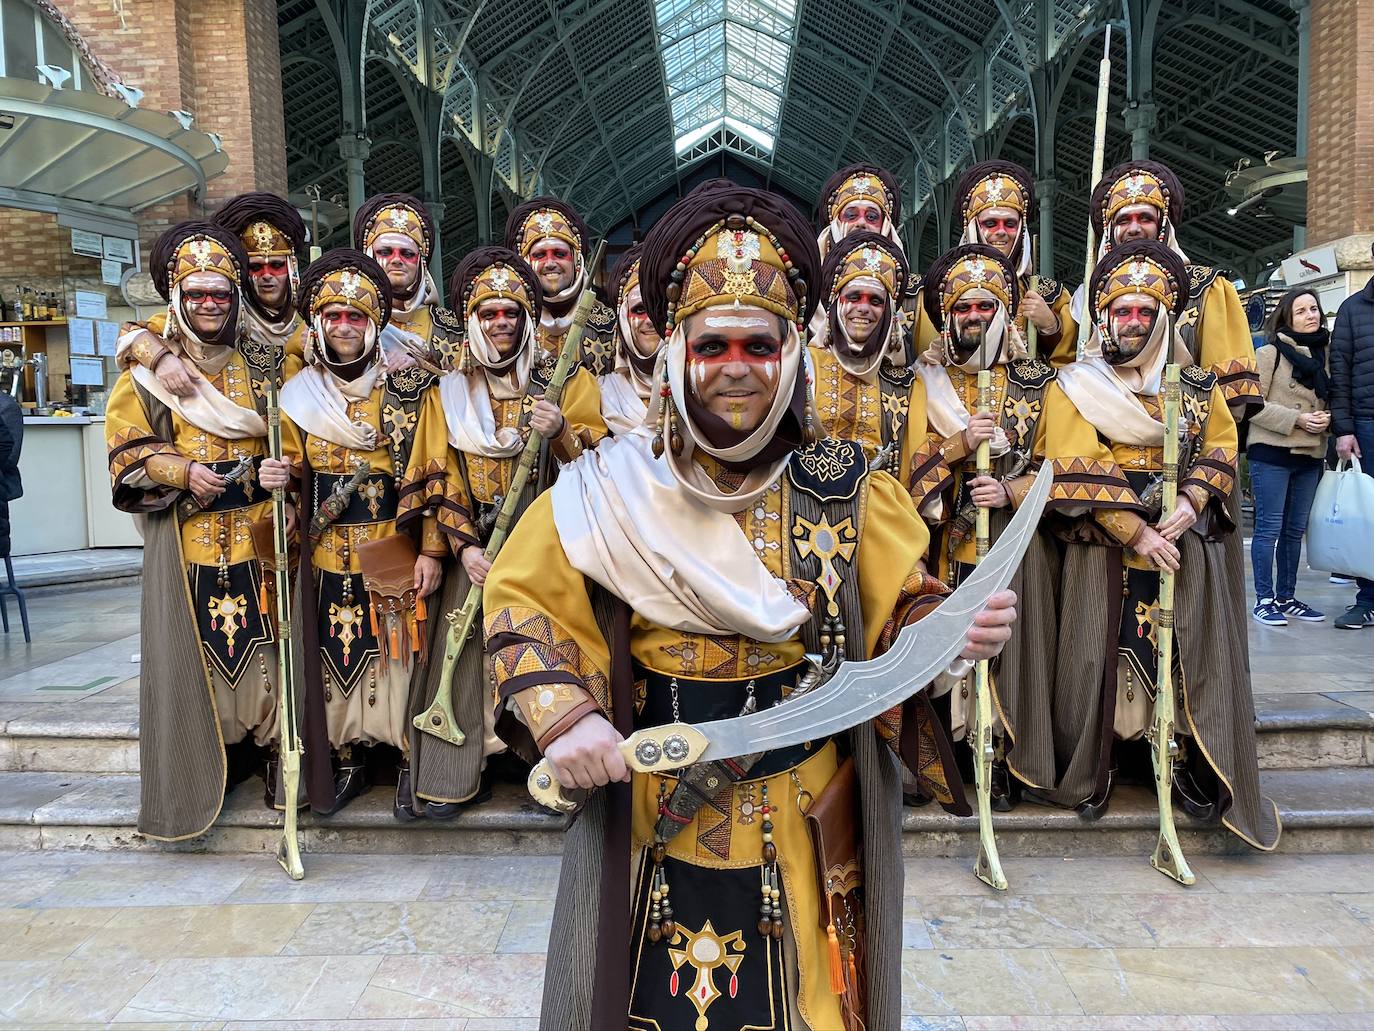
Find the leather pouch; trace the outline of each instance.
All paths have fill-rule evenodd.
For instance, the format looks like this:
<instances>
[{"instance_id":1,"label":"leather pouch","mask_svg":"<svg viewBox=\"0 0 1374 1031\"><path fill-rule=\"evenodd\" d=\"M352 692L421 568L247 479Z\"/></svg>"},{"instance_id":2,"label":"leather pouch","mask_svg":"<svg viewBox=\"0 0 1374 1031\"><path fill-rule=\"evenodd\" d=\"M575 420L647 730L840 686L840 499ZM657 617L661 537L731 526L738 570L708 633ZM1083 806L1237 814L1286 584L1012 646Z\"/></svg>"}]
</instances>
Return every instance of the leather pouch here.
<instances>
[{"instance_id":1,"label":"leather pouch","mask_svg":"<svg viewBox=\"0 0 1374 1031\"><path fill-rule=\"evenodd\" d=\"M408 665L412 656L420 653L427 614L424 599L417 596L414 573L418 552L415 542L408 534L399 533L360 544L356 550L365 588L368 595L371 627L384 659L399 660Z\"/></svg>"},{"instance_id":2,"label":"leather pouch","mask_svg":"<svg viewBox=\"0 0 1374 1031\"><path fill-rule=\"evenodd\" d=\"M276 611L271 597L275 589L276 558L273 520L270 514L252 521L249 525L254 552L262 571L259 598L260 609L265 619L275 619ZM288 572L293 573L298 566L299 553L296 538L292 537L288 542Z\"/></svg>"},{"instance_id":3,"label":"leather pouch","mask_svg":"<svg viewBox=\"0 0 1374 1031\"><path fill-rule=\"evenodd\" d=\"M830 957L830 986L833 993L840 996L846 1031L858 1031L863 1028L864 988L860 974L864 945L860 802L855 766L852 758L847 758L807 810L805 819L812 840L819 883L819 923L827 935Z\"/></svg>"}]
</instances>

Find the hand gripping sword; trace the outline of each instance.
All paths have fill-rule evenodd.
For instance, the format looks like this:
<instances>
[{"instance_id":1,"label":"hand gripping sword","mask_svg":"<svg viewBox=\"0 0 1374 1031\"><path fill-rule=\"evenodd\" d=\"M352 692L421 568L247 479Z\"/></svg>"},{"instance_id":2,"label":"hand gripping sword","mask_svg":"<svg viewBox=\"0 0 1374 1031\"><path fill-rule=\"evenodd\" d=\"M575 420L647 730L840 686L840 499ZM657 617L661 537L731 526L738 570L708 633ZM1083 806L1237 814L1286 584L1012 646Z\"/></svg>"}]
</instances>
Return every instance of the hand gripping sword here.
<instances>
[{"instance_id":1,"label":"hand gripping sword","mask_svg":"<svg viewBox=\"0 0 1374 1031\"><path fill-rule=\"evenodd\" d=\"M1024 501L991 551L959 588L925 618L902 629L890 649L875 659L842 663L826 683L795 700L752 713L695 725L678 722L634 732L617 746L631 769L641 773L661 773L699 762L733 758L798 744L839 733L873 719L920 691L964 650L970 622L993 595L1008 585L1037 527L1053 479L1049 464L1043 465ZM565 794L546 758L534 767L526 785L536 802L561 812L572 812L578 805Z\"/></svg>"},{"instance_id":2,"label":"hand gripping sword","mask_svg":"<svg viewBox=\"0 0 1374 1031\"><path fill-rule=\"evenodd\" d=\"M427 710L413 718L412 723L416 729L457 746L463 746L467 738L460 729L454 712L452 685L463 650L474 631L482 597L482 586L472 585L461 607L447 614L449 626L442 669L434 701ZM515 511L539 455L543 440L539 434L531 430L483 555L488 562L494 561L504 542L515 519ZM546 400L558 405L566 379L573 371L592 306L596 299L590 277L577 303L572 322L544 395ZM599 268L606 246L602 239L588 268L593 271Z\"/></svg>"},{"instance_id":3,"label":"hand gripping sword","mask_svg":"<svg viewBox=\"0 0 1374 1031\"><path fill-rule=\"evenodd\" d=\"M291 624L291 596L285 489L277 488L272 491L272 512L274 551L274 582L276 602L279 746L279 757L285 807L282 839L277 848L277 860L292 880L301 880L304 876L297 822L302 749L297 716ZM277 376L275 367L268 370L267 383L268 444L270 458L281 460L283 452Z\"/></svg>"},{"instance_id":4,"label":"hand gripping sword","mask_svg":"<svg viewBox=\"0 0 1374 1031\"><path fill-rule=\"evenodd\" d=\"M1185 885L1195 884L1195 878L1181 850L1173 818L1172 801L1172 771L1179 750L1175 735L1176 720L1173 669L1174 587L1175 573L1161 571L1156 631L1157 645L1156 691L1153 720L1147 734L1151 744L1159 814L1159 838L1150 862L1154 868ZM1163 496L1161 522L1175 511L1179 473L1180 367L1172 362L1165 369L1165 418Z\"/></svg>"}]
</instances>

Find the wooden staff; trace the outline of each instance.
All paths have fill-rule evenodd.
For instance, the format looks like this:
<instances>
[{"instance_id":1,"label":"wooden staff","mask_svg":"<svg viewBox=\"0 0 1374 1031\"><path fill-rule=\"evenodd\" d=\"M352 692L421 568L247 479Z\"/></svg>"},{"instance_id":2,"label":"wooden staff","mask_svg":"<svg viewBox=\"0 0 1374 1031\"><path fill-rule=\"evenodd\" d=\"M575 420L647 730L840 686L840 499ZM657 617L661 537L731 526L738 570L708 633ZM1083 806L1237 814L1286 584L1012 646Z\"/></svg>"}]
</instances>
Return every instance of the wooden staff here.
<instances>
[{"instance_id":1,"label":"wooden staff","mask_svg":"<svg viewBox=\"0 0 1374 1031\"><path fill-rule=\"evenodd\" d=\"M973 755L980 844L974 871L979 880L998 890L1005 890L1008 883L1001 867L992 820L991 797L992 768L994 756L992 705L988 659L976 662L973 698L974 720L969 734ZM992 406L991 372L986 366L986 334L981 345L982 354L977 380L977 413L990 413ZM990 548L990 509L977 505L975 520L975 566L986 556ZM979 476L991 476L990 440L979 442L976 454L976 468Z\"/></svg>"},{"instance_id":2,"label":"wooden staff","mask_svg":"<svg viewBox=\"0 0 1374 1031\"><path fill-rule=\"evenodd\" d=\"M1100 62L1097 97L1094 146L1091 176L1088 189L1093 190L1102 177L1105 151L1106 122L1110 87L1110 48L1111 28L1109 24L1105 29L1103 57ZM1084 358L1092 321L1088 314L1088 294L1089 286L1096 263L1096 251L1090 211L1087 232L1087 241L1083 283L1084 299L1084 310L1080 320L1076 358L1081 362Z\"/></svg>"},{"instance_id":3,"label":"wooden staff","mask_svg":"<svg viewBox=\"0 0 1374 1031\"><path fill-rule=\"evenodd\" d=\"M1179 753L1175 732L1175 702L1172 663L1173 659L1174 599L1175 573L1166 570L1161 572L1156 626L1157 644L1156 691L1153 720L1148 732L1153 760L1159 815L1159 838L1150 862L1154 868L1185 885L1192 885L1196 880L1182 852L1174 823L1171 790L1173 765ZM1175 511L1179 473L1180 366L1171 362L1165 369L1165 422L1162 519L1167 520Z\"/></svg>"},{"instance_id":4,"label":"wooden staff","mask_svg":"<svg viewBox=\"0 0 1374 1031\"><path fill-rule=\"evenodd\" d=\"M1038 273L1037 257L1038 247L1038 233L1030 235L1031 261L1032 269L1028 284L1028 292L1039 294L1040 280ZM1032 319L1027 316L1025 338L1028 355L1031 359L1036 359L1038 355L1038 328Z\"/></svg>"},{"instance_id":5,"label":"wooden staff","mask_svg":"<svg viewBox=\"0 0 1374 1031\"><path fill-rule=\"evenodd\" d=\"M304 876L298 829L298 806L302 750L298 721L291 627L291 594L285 487L272 489L272 514L274 549L274 581L276 604L279 746L279 759L285 808L282 839L277 848L277 860L292 880L301 880ZM283 451L277 373L274 367L267 376L268 449L271 459L282 461ZM284 359L284 348L273 355Z\"/></svg>"},{"instance_id":6,"label":"wooden staff","mask_svg":"<svg viewBox=\"0 0 1374 1031\"><path fill-rule=\"evenodd\" d=\"M461 607L447 614L449 625L443 665L435 700L425 712L413 717L413 725L419 730L459 747L467 739L458 726L453 708L452 685L460 658L467 641L473 634L482 596L482 586L472 585ZM540 434L531 430L483 555L488 562L494 561L515 519L515 510L539 456L542 440ZM558 405L565 382L575 364L595 295L589 274L586 287L579 298L570 328L544 395L545 400ZM599 268L606 244L602 239L592 259L591 269Z\"/></svg>"}]
</instances>

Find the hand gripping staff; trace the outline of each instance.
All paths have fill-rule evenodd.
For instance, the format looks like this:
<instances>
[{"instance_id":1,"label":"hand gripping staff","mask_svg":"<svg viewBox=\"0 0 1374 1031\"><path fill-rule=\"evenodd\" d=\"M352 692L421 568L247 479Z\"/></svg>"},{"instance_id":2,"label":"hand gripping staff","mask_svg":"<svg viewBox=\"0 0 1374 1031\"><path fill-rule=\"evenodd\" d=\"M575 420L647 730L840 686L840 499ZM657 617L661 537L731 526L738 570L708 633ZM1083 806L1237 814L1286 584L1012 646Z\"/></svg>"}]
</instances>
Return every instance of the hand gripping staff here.
<instances>
[{"instance_id":1,"label":"hand gripping staff","mask_svg":"<svg viewBox=\"0 0 1374 1031\"><path fill-rule=\"evenodd\" d=\"M414 717L413 725L419 730L458 746L465 744L466 737L458 727L453 708L452 684L463 649L474 631L482 596L482 587L473 584L460 608L447 614L449 626L441 675L434 701L426 711ZM509 533L517 505L539 456L542 440L538 433L531 430L483 555L489 563L495 559ZM574 312L573 320L544 396L551 403L558 404L566 380L573 370L595 296L589 277ZM605 249L605 241L601 240L589 267L593 270L599 268Z\"/></svg>"},{"instance_id":2,"label":"hand gripping staff","mask_svg":"<svg viewBox=\"0 0 1374 1031\"><path fill-rule=\"evenodd\" d=\"M997 890L1006 890L1007 882L1001 867L992 821L991 798L992 767L994 755L992 705L988 659L976 662L973 698L974 718L968 734L973 760L980 844L974 871L976 877ZM975 565L981 564L990 550L990 509L978 506L975 519ZM984 363L977 375L977 409L980 415L991 411L991 374ZM976 468L979 476L991 476L990 440L982 440L976 450Z\"/></svg>"},{"instance_id":3,"label":"hand gripping staff","mask_svg":"<svg viewBox=\"0 0 1374 1031\"><path fill-rule=\"evenodd\" d=\"M843 662L826 683L793 700L762 710L696 725L678 722L634 732L618 746L629 767L639 773L659 773L710 760L728 759L798 744L839 733L873 719L918 692L963 652L970 623L992 595L1006 587L1020 563L1037 526L1052 483L1052 472L1046 463L1004 533L976 569L952 595L918 623L903 628L886 654L868 661ZM530 793L542 806L570 813L579 804L565 795L546 758L537 764L527 780Z\"/></svg>"},{"instance_id":4,"label":"hand gripping staff","mask_svg":"<svg viewBox=\"0 0 1374 1031\"><path fill-rule=\"evenodd\" d=\"M285 807L282 839L277 848L277 861L294 881L304 877L297 823L302 750L298 721L291 626L291 594L285 487L272 490L272 513L274 552L274 583L276 602L279 746L279 758ZM273 368L267 377L268 447L270 458L281 461L283 452L277 376L277 369Z\"/></svg>"},{"instance_id":5,"label":"hand gripping staff","mask_svg":"<svg viewBox=\"0 0 1374 1031\"><path fill-rule=\"evenodd\" d=\"M1154 868L1185 885L1195 884L1195 877L1182 853L1174 822L1172 806L1172 771L1179 750L1175 735L1175 689L1172 665L1173 660L1174 596L1175 574L1166 570L1161 572L1156 630L1157 640L1156 692L1152 724L1147 733L1151 746L1159 813L1159 838L1150 862ZM1175 511L1179 473L1180 367L1172 362L1165 369L1165 421L1162 519L1167 519Z\"/></svg>"}]
</instances>

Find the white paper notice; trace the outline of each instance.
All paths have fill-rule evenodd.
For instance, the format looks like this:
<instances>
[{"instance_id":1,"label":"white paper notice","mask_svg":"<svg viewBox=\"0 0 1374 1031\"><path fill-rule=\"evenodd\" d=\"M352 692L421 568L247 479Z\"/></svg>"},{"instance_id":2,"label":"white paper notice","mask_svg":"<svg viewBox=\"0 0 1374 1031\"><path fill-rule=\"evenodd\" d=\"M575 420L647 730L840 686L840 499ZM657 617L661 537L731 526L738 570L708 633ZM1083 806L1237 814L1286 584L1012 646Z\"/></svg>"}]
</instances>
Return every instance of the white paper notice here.
<instances>
[{"instance_id":1,"label":"white paper notice","mask_svg":"<svg viewBox=\"0 0 1374 1031\"><path fill-rule=\"evenodd\" d=\"M107 303L105 294L101 292L78 290L75 293L75 313L78 317L90 319L104 319L107 315Z\"/></svg>"},{"instance_id":2,"label":"white paper notice","mask_svg":"<svg viewBox=\"0 0 1374 1031\"><path fill-rule=\"evenodd\" d=\"M73 253L85 256L100 258L103 254L101 234L73 228L71 232L71 243Z\"/></svg>"},{"instance_id":3,"label":"white paper notice","mask_svg":"<svg viewBox=\"0 0 1374 1031\"><path fill-rule=\"evenodd\" d=\"M115 357L119 331L119 323L102 320L95 322L96 342L96 353L101 356L108 357Z\"/></svg>"},{"instance_id":4,"label":"white paper notice","mask_svg":"<svg viewBox=\"0 0 1374 1031\"><path fill-rule=\"evenodd\" d=\"M122 278L123 266L118 260L102 259L101 264L101 279L103 284L111 286L119 286Z\"/></svg>"},{"instance_id":5,"label":"white paper notice","mask_svg":"<svg viewBox=\"0 0 1374 1031\"><path fill-rule=\"evenodd\" d=\"M67 326L70 353L74 355L92 356L96 354L94 330L96 324L88 318L69 318Z\"/></svg>"},{"instance_id":6,"label":"white paper notice","mask_svg":"<svg viewBox=\"0 0 1374 1031\"><path fill-rule=\"evenodd\" d=\"M103 258L120 262L124 264L133 264L133 248L132 241L112 236L104 236L103 241Z\"/></svg>"}]
</instances>

